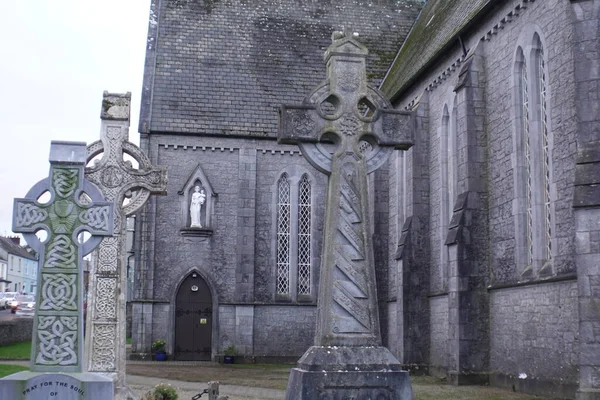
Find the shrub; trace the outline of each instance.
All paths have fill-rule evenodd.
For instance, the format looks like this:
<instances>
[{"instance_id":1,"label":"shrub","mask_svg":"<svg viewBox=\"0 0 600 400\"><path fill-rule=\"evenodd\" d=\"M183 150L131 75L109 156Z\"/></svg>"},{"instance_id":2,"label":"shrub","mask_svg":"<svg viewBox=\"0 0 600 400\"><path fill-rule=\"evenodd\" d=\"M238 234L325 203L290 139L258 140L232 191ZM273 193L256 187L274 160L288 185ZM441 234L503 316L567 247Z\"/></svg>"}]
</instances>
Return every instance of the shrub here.
<instances>
[{"instance_id":1,"label":"shrub","mask_svg":"<svg viewBox=\"0 0 600 400\"><path fill-rule=\"evenodd\" d=\"M178 400L178 395L176 389L169 384L159 383L161 384L156 385L153 391L149 391L143 396L142 400Z\"/></svg>"},{"instance_id":2,"label":"shrub","mask_svg":"<svg viewBox=\"0 0 600 400\"><path fill-rule=\"evenodd\" d=\"M165 352L166 342L163 340L155 340L152 344L151 349L152 347L152 351L157 352Z\"/></svg>"},{"instance_id":3,"label":"shrub","mask_svg":"<svg viewBox=\"0 0 600 400\"><path fill-rule=\"evenodd\" d=\"M229 345L224 351L224 355L229 356L233 356L237 355L238 352L236 347L233 345Z\"/></svg>"}]
</instances>

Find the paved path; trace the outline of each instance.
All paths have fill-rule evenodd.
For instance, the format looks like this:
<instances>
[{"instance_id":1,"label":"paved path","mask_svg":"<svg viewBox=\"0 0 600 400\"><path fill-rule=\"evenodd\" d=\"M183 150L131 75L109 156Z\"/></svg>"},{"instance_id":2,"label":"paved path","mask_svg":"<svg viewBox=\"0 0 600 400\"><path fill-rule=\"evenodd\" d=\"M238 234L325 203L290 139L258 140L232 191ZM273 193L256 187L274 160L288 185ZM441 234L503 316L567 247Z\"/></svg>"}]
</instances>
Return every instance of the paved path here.
<instances>
[{"instance_id":1,"label":"paved path","mask_svg":"<svg viewBox=\"0 0 600 400\"><path fill-rule=\"evenodd\" d=\"M170 384L178 389L179 396L179 400L189 400L195 395L201 392L207 387L207 382L190 382L174 380L169 380L151 377L132 375L127 374L127 381L128 385L135 394L140 397L159 383ZM229 396L229 400L253 400L257 399L266 400L282 400L285 396L285 392L281 390L232 385L220 385L220 395ZM7 364L25 366L29 366L29 361L7 360L0 360L0 364ZM153 362L133 361L134 364L153 363ZM189 365L194 363L185 362L181 362L181 365ZM203 395L200 400L208 399L207 395ZM200 365L213 363L197 363ZM177 364L177 362L170 362L170 364Z\"/></svg>"}]
</instances>

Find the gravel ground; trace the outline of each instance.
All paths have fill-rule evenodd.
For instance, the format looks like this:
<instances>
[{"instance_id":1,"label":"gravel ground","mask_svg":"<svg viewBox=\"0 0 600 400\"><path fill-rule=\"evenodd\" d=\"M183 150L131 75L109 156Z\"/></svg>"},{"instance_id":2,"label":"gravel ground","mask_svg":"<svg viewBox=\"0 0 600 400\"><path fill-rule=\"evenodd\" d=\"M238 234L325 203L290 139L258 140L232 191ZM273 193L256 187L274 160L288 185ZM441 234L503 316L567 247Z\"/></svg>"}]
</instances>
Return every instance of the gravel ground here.
<instances>
[{"instance_id":1,"label":"gravel ground","mask_svg":"<svg viewBox=\"0 0 600 400\"><path fill-rule=\"evenodd\" d=\"M229 400L280 400L284 399L290 366L278 365L236 365L232 366L206 362L142 362L128 361L127 366L127 383L134 394L140 397L159 383L170 384L178 389L179 400L190 400L205 389L209 381L220 381L220 395L229 396ZM421 376L412 376L411 380L416 400L536 400L544 398L483 386L451 386L436 378ZM28 366L28 361L4 361L0 363ZM203 395L199 400L206 400L208 395Z\"/></svg>"}]
</instances>

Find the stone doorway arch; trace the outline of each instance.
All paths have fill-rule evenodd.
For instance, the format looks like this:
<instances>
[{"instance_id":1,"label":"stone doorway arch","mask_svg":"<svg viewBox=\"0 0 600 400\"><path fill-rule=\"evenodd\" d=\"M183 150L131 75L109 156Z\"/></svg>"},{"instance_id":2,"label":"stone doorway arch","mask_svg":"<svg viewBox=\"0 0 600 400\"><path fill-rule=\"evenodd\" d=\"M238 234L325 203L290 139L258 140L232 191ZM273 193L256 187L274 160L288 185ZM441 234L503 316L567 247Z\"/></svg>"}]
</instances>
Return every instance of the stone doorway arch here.
<instances>
[{"instance_id":1,"label":"stone doorway arch","mask_svg":"<svg viewBox=\"0 0 600 400\"><path fill-rule=\"evenodd\" d=\"M194 361L210 361L212 352L213 299L210 289L205 279L197 272L190 272L182 282L177 292L175 304L175 329L174 356L175 360Z\"/></svg>"}]
</instances>

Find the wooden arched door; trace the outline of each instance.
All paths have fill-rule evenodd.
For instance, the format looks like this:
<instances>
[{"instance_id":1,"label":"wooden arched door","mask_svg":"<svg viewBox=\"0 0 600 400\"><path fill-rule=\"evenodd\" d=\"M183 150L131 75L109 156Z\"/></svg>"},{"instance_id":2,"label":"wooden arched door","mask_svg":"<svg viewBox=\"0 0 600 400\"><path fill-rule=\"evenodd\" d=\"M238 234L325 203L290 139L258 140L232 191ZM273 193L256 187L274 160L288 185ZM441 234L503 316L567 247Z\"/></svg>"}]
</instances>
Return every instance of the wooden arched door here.
<instances>
[{"instance_id":1,"label":"wooden arched door","mask_svg":"<svg viewBox=\"0 0 600 400\"><path fill-rule=\"evenodd\" d=\"M211 360L212 322L212 297L208 286L205 280L198 273L194 272L188 275L182 283L176 297L175 324L175 352L174 356L176 360L196 361L207 360Z\"/></svg>"}]
</instances>

